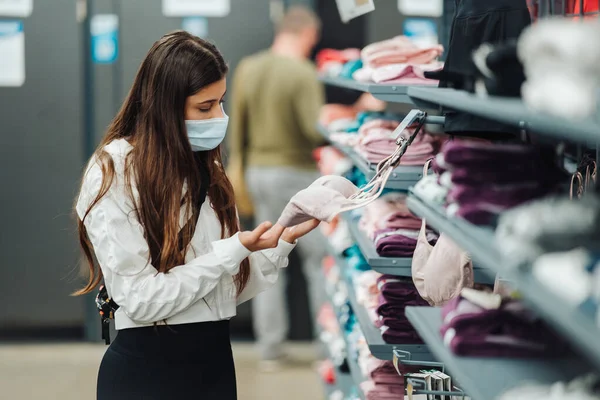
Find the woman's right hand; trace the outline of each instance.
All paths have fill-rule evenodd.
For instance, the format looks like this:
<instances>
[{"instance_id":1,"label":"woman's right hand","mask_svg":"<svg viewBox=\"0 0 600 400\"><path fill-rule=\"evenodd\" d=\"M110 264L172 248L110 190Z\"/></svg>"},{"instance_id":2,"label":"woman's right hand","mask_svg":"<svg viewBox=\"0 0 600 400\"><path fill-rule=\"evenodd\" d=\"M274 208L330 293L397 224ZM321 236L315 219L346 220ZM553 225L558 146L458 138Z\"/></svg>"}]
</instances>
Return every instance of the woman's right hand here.
<instances>
[{"instance_id":1,"label":"woman's right hand","mask_svg":"<svg viewBox=\"0 0 600 400\"><path fill-rule=\"evenodd\" d=\"M243 246L247 248L249 251L254 252L277 247L280 238L285 228L278 224L274 226L269 222L264 222L252 231L248 231L240 232L238 237Z\"/></svg>"}]
</instances>

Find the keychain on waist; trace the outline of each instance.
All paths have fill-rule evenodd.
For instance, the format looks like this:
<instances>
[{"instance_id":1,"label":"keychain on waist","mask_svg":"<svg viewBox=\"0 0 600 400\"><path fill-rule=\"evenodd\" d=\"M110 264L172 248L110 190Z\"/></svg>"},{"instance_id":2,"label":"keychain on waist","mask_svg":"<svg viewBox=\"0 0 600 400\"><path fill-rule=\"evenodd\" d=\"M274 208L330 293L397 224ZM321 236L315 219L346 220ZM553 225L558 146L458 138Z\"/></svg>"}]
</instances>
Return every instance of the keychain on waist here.
<instances>
[{"instance_id":1,"label":"keychain on waist","mask_svg":"<svg viewBox=\"0 0 600 400\"><path fill-rule=\"evenodd\" d=\"M101 285L98 293L95 300L96 306L99 312L101 319L102 339L105 340L105 344L108 345L110 344L110 320L114 318L114 313L119 309L119 305L114 302L109 296L106 287L103 285Z\"/></svg>"}]
</instances>

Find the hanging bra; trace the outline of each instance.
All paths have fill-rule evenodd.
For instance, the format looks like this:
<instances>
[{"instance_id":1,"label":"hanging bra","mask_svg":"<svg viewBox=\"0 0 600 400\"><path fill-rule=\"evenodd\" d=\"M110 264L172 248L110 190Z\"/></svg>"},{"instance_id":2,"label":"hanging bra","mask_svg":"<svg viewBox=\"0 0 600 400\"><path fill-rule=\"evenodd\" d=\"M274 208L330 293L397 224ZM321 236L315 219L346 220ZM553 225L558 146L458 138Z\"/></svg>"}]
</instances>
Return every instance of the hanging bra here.
<instances>
[{"instance_id":1,"label":"hanging bra","mask_svg":"<svg viewBox=\"0 0 600 400\"><path fill-rule=\"evenodd\" d=\"M440 306L459 295L463 287L473 287L474 281L473 266L469 255L454 243L446 234L442 233L434 247L427 241L426 219L423 219L412 261L412 270L413 282L422 298L434 306ZM427 176L429 162L424 166L423 177Z\"/></svg>"},{"instance_id":2,"label":"hanging bra","mask_svg":"<svg viewBox=\"0 0 600 400\"><path fill-rule=\"evenodd\" d=\"M418 110L412 110L409 114L393 133L397 138L396 143L397 147L393 153L378 164L375 175L368 183L359 189L347 179L339 176L324 176L318 179L307 188L294 195L283 211L277 223L285 227L291 227L314 218L323 221L330 222L338 214L366 206L380 197L384 190L386 184L394 170L399 164L401 158L422 129L427 114ZM415 120L418 121L415 129L407 138L402 136L405 129ZM411 118L417 114L419 118Z\"/></svg>"}]
</instances>

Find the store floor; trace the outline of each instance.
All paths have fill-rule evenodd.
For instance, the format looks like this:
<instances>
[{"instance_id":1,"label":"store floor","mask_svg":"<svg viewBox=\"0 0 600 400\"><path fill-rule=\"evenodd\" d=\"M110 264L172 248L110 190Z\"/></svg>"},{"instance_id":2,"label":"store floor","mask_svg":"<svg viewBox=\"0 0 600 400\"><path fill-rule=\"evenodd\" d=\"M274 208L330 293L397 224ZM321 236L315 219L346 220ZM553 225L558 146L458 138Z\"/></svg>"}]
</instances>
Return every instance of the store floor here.
<instances>
[{"instance_id":1,"label":"store floor","mask_svg":"<svg viewBox=\"0 0 600 400\"><path fill-rule=\"evenodd\" d=\"M80 344L47 344L43 345L0 345L0 398L19 400L36 400L41 399L64 400L94 400L96 377L99 364L106 347L102 345ZM291 344L289 348L292 363L280 372L272 373L260 373L257 368L258 358L252 343L234 343L233 347L237 370L238 390L238 400L318 400L324 398L321 384L312 367L314 356L313 348L307 344Z\"/></svg>"}]
</instances>

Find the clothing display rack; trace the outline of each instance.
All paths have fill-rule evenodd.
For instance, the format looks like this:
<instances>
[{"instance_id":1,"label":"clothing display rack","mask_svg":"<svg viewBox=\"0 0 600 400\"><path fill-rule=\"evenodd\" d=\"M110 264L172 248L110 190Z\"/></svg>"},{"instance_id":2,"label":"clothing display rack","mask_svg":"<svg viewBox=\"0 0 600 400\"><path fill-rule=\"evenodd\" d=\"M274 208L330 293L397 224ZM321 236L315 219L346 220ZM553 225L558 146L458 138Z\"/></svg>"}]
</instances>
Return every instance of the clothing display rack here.
<instances>
[{"instance_id":1,"label":"clothing display rack","mask_svg":"<svg viewBox=\"0 0 600 400\"><path fill-rule=\"evenodd\" d=\"M427 345L391 345L384 342L378 329L373 326L364 307L357 301L351 274L341 273L347 297L373 356L385 360L392 360L396 364L432 366L449 373L456 381L452 391L425 391L418 380L406 379L415 389L414 394L435 394L441 399L445 395L457 399L463 395L474 400L495 400L508 390L526 382L549 383L569 381L591 371L600 372L600 325L588 315L564 301L539 282L527 268L509 268L502 252L497 248L494 229L487 226L478 226L458 217L449 217L440 206L431 204L417 196L411 189L424 176L422 167L398 166L386 185L386 189L407 192L406 205L415 216L425 219L429 227L448 236L473 258L475 283L493 284L494 280L506 281L511 288L517 290L525 304L559 334L574 350L555 358L510 358L457 356L449 348L440 334L442 323L442 309L437 307L406 307L406 317ZM594 117L571 119L536 111L526 105L521 98L477 95L463 90L425 86L405 86L394 84L358 82L352 79L325 76L320 79L325 84L372 94L375 98L389 102L413 105L434 112L459 112L515 128L523 133L531 133L555 144L570 143L596 151L596 162L600 152L600 108ZM350 234L370 267L379 273L404 277L411 277L412 258L381 257L377 253L372 241L359 229L357 217L350 212L341 216L348 226ZM376 173L376 166L368 162L352 148L331 142L340 151L370 180ZM528 6L537 6L538 17L556 14L573 15L569 13L560 13L552 1L528 1ZM349 356L351 375L357 387L364 380L354 360ZM341 270L347 269L346 260L330 248L330 252ZM429 117L429 124L444 124L444 117ZM330 133L320 124L317 128L326 139ZM599 14L593 11L585 16ZM583 10L575 15L585 15Z\"/></svg>"},{"instance_id":2,"label":"clothing display rack","mask_svg":"<svg viewBox=\"0 0 600 400\"><path fill-rule=\"evenodd\" d=\"M400 166L393 171L385 188L396 190L406 190L422 177L422 167L404 166ZM369 180L375 176L376 172L376 165L370 163L357 153L351 148L346 146L338 146L337 148L344 153L365 176ZM318 129L325 139L329 139L329 133L325 127L318 125Z\"/></svg>"}]
</instances>

